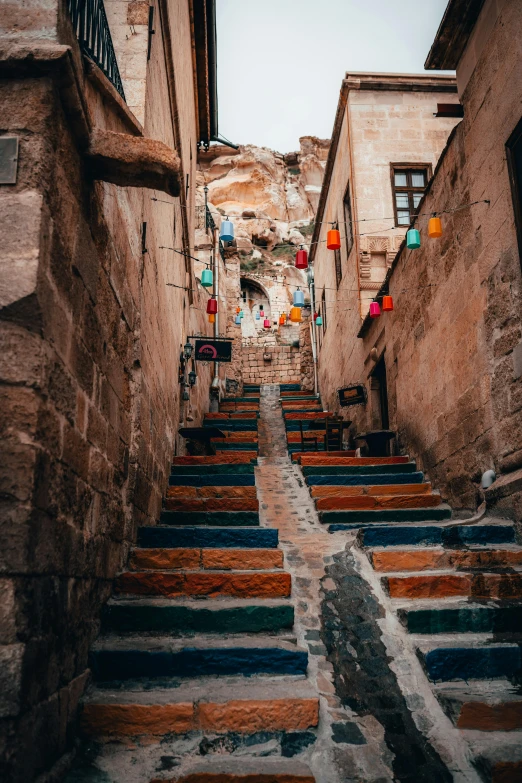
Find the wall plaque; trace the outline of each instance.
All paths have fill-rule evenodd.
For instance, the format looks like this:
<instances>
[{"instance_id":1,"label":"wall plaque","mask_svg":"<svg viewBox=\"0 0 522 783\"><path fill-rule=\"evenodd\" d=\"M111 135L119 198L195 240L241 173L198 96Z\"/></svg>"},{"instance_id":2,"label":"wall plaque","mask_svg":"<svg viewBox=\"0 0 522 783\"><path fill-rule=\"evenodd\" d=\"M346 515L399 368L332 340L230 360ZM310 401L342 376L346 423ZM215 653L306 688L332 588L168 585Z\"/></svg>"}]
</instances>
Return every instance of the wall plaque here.
<instances>
[{"instance_id":1,"label":"wall plaque","mask_svg":"<svg viewBox=\"0 0 522 783\"><path fill-rule=\"evenodd\" d=\"M338 389L339 402L341 407L347 407L360 404L365 404L367 399L366 389L364 385L358 384Z\"/></svg>"},{"instance_id":2,"label":"wall plaque","mask_svg":"<svg viewBox=\"0 0 522 783\"><path fill-rule=\"evenodd\" d=\"M208 361L231 362L232 345L230 341L225 341L210 339L196 339L195 348L195 359L201 361Z\"/></svg>"}]
</instances>

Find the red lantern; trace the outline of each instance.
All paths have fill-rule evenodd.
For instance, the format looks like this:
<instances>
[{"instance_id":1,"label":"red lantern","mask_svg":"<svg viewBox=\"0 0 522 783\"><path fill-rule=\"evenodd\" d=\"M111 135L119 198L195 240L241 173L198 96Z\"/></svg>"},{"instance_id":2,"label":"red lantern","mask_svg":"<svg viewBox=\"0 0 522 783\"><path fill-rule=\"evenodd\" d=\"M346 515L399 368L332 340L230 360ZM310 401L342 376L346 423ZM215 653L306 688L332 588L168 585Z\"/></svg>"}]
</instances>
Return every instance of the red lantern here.
<instances>
[{"instance_id":1,"label":"red lantern","mask_svg":"<svg viewBox=\"0 0 522 783\"><path fill-rule=\"evenodd\" d=\"M340 233L338 229L332 229L327 232L327 249L334 250L338 250L341 246Z\"/></svg>"},{"instance_id":2,"label":"red lantern","mask_svg":"<svg viewBox=\"0 0 522 783\"><path fill-rule=\"evenodd\" d=\"M262 309L261 308L259 312L260 316L260 317L264 317L264 310Z\"/></svg>"},{"instance_id":3,"label":"red lantern","mask_svg":"<svg viewBox=\"0 0 522 783\"><path fill-rule=\"evenodd\" d=\"M314 321L316 321L318 317L318 313L316 312L314 312L313 317Z\"/></svg>"},{"instance_id":4,"label":"red lantern","mask_svg":"<svg viewBox=\"0 0 522 783\"><path fill-rule=\"evenodd\" d=\"M306 250L301 249L297 251L295 261L295 267L298 269L306 269L308 266L308 255Z\"/></svg>"},{"instance_id":5,"label":"red lantern","mask_svg":"<svg viewBox=\"0 0 522 783\"><path fill-rule=\"evenodd\" d=\"M394 307L393 298L389 295L384 295L382 301L382 311L385 312L389 311L393 311Z\"/></svg>"},{"instance_id":6,"label":"red lantern","mask_svg":"<svg viewBox=\"0 0 522 783\"><path fill-rule=\"evenodd\" d=\"M208 300L207 304L207 308L206 310L207 314L216 314L218 311L218 305L217 300L213 297Z\"/></svg>"},{"instance_id":7,"label":"red lantern","mask_svg":"<svg viewBox=\"0 0 522 783\"><path fill-rule=\"evenodd\" d=\"M380 316L381 312L379 304L377 301L374 301L370 303L370 309L369 313L371 318L376 318Z\"/></svg>"},{"instance_id":8,"label":"red lantern","mask_svg":"<svg viewBox=\"0 0 522 783\"><path fill-rule=\"evenodd\" d=\"M269 329L271 325L270 322L270 321L267 317L264 321L264 325L263 323L265 329Z\"/></svg>"}]
</instances>

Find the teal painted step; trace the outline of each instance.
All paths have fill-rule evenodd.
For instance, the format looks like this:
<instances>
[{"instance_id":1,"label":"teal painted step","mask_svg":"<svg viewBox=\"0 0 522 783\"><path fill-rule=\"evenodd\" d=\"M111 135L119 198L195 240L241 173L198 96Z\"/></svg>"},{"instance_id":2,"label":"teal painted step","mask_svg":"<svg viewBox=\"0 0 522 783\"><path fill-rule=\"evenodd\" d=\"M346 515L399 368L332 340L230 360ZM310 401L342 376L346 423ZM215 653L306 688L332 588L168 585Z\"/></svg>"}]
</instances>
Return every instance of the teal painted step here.
<instances>
[{"instance_id":1,"label":"teal painted step","mask_svg":"<svg viewBox=\"0 0 522 783\"><path fill-rule=\"evenodd\" d=\"M322 430L326 430L325 419L320 419L316 421L307 419L303 420L293 419L285 420L285 428L287 432L300 432L300 426L299 422L302 421L303 429L305 431L313 430L315 431Z\"/></svg>"},{"instance_id":2,"label":"teal painted step","mask_svg":"<svg viewBox=\"0 0 522 783\"><path fill-rule=\"evenodd\" d=\"M519 674L522 662L520 645L500 644L496 646L474 647L461 646L457 647L436 648L428 651L419 651L420 658L430 679L436 682L444 681L461 680L512 678Z\"/></svg>"},{"instance_id":3,"label":"teal painted step","mask_svg":"<svg viewBox=\"0 0 522 783\"><path fill-rule=\"evenodd\" d=\"M295 402L304 401L317 400L318 404L321 404L321 400L315 395L309 395L295 396L287 395L289 396L284 396L280 398L282 402Z\"/></svg>"},{"instance_id":4,"label":"teal painted step","mask_svg":"<svg viewBox=\"0 0 522 783\"><path fill-rule=\"evenodd\" d=\"M273 549L278 547L278 530L274 528L256 527L239 527L235 528L219 527L180 527L180 528L157 525L138 528L138 546L142 548L202 548L209 549L229 548L238 549L242 548L249 549L269 548Z\"/></svg>"},{"instance_id":5,"label":"teal painted step","mask_svg":"<svg viewBox=\"0 0 522 783\"><path fill-rule=\"evenodd\" d=\"M410 633L421 634L464 633L488 633L503 634L522 633L522 605L502 606L474 606L467 605L457 608L433 608L418 610L399 609L398 614L401 621L406 627Z\"/></svg>"},{"instance_id":6,"label":"teal painted step","mask_svg":"<svg viewBox=\"0 0 522 783\"><path fill-rule=\"evenodd\" d=\"M404 474L416 472L416 465L414 461L400 464L360 465L353 465L303 466L301 467L304 476L325 476L330 475L334 476L351 475L394 474Z\"/></svg>"},{"instance_id":7,"label":"teal painted step","mask_svg":"<svg viewBox=\"0 0 522 783\"><path fill-rule=\"evenodd\" d=\"M255 392L259 392L260 390L260 385L246 384L243 387L243 392L246 393Z\"/></svg>"},{"instance_id":8,"label":"teal painted step","mask_svg":"<svg viewBox=\"0 0 522 783\"><path fill-rule=\"evenodd\" d=\"M186 474L170 476L169 481L169 486L255 486L255 478L254 474L240 474L238 475L216 474L211 473L206 475L190 475Z\"/></svg>"},{"instance_id":9,"label":"teal painted step","mask_svg":"<svg viewBox=\"0 0 522 783\"><path fill-rule=\"evenodd\" d=\"M283 414L288 413L322 413L324 412L322 407L318 405L318 406L303 408L296 405L295 407L287 407L283 408ZM293 421L298 421L297 419Z\"/></svg>"},{"instance_id":10,"label":"teal painted step","mask_svg":"<svg viewBox=\"0 0 522 783\"><path fill-rule=\"evenodd\" d=\"M310 486L346 486L402 484L423 483L424 477L423 472L412 472L414 473L396 474L390 473L386 475L381 474L365 475L361 474L349 475L314 475L306 477L306 484Z\"/></svg>"},{"instance_id":11,"label":"teal painted step","mask_svg":"<svg viewBox=\"0 0 522 783\"><path fill-rule=\"evenodd\" d=\"M294 610L291 604L274 600L267 600L257 604L245 605L245 600L221 600L208 607L204 606L201 601L185 601L181 603L163 599L130 601L116 600L112 599L105 607L102 616L102 630L118 633L201 633L248 633L275 632L294 627Z\"/></svg>"},{"instance_id":12,"label":"teal painted step","mask_svg":"<svg viewBox=\"0 0 522 783\"><path fill-rule=\"evenodd\" d=\"M259 525L259 513L254 511L196 511L190 512L163 510L160 516L160 523L164 525L169 525L180 526L184 525L193 526L227 526L234 527L255 526Z\"/></svg>"},{"instance_id":13,"label":"teal painted step","mask_svg":"<svg viewBox=\"0 0 522 783\"><path fill-rule=\"evenodd\" d=\"M228 397L221 400L222 403L239 403L244 402L253 403L261 401L259 396L250 396L248 397L238 397L230 398Z\"/></svg>"},{"instance_id":14,"label":"teal painted step","mask_svg":"<svg viewBox=\"0 0 522 783\"><path fill-rule=\"evenodd\" d=\"M280 384L280 391L301 391L301 387L300 384L296 384L288 383L286 384Z\"/></svg>"},{"instance_id":15,"label":"teal painted step","mask_svg":"<svg viewBox=\"0 0 522 783\"><path fill-rule=\"evenodd\" d=\"M231 431L248 431L257 432L258 428L258 419L227 419L225 420L217 420L223 422L219 424L218 429L224 432ZM216 420L204 420L203 425L205 427L216 427Z\"/></svg>"},{"instance_id":16,"label":"teal painted step","mask_svg":"<svg viewBox=\"0 0 522 783\"><path fill-rule=\"evenodd\" d=\"M506 544L515 542L515 533L512 525L460 525L456 524L445 526L400 526L396 525L390 526L383 525L360 531L359 536L359 542L363 547L420 546L443 546L450 549L466 546L498 544Z\"/></svg>"},{"instance_id":17,"label":"teal painted step","mask_svg":"<svg viewBox=\"0 0 522 783\"><path fill-rule=\"evenodd\" d=\"M256 458L254 464L250 463L249 464L243 463L238 464L228 463L223 463L215 464L172 466L170 476L193 475L207 475L211 473L214 475L234 475L254 474L254 468L257 463Z\"/></svg>"},{"instance_id":18,"label":"teal painted step","mask_svg":"<svg viewBox=\"0 0 522 783\"><path fill-rule=\"evenodd\" d=\"M213 443L213 445L217 451L258 451L258 442L251 443L247 442L235 442L230 444L224 443Z\"/></svg>"},{"instance_id":19,"label":"teal painted step","mask_svg":"<svg viewBox=\"0 0 522 783\"><path fill-rule=\"evenodd\" d=\"M368 524L386 522L396 522L400 523L450 519L452 512L449 506L442 504L440 506L431 508L402 508L396 509L360 510L321 511L318 516L323 524L347 523L355 524L359 523Z\"/></svg>"}]
</instances>

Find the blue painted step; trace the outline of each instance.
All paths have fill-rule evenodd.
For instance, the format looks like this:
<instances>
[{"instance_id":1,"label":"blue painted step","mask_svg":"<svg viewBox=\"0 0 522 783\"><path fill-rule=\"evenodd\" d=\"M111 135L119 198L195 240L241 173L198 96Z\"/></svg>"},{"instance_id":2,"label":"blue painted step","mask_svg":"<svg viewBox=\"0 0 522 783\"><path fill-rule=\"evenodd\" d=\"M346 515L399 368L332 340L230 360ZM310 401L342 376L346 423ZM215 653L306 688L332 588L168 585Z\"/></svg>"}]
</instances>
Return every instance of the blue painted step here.
<instances>
[{"instance_id":1,"label":"blue painted step","mask_svg":"<svg viewBox=\"0 0 522 783\"><path fill-rule=\"evenodd\" d=\"M408 463L371 465L372 464L360 465L328 465L324 466L316 465L306 465L302 467L302 471L305 476L346 476L353 475L362 476L366 475L409 474L417 472L415 462L406 462Z\"/></svg>"},{"instance_id":2,"label":"blue painted step","mask_svg":"<svg viewBox=\"0 0 522 783\"><path fill-rule=\"evenodd\" d=\"M510 525L480 525L466 526L452 525L443 527L431 526L384 526L365 529L359 533L359 542L366 547L380 547L413 545L432 546L441 545L448 548L458 548L459 546L513 543L515 539L514 528Z\"/></svg>"},{"instance_id":3,"label":"blue painted step","mask_svg":"<svg viewBox=\"0 0 522 783\"><path fill-rule=\"evenodd\" d=\"M307 652L275 645L270 647L244 647L238 646L206 648L186 647L176 651L153 651L137 649L93 649L90 655L90 667L96 680L101 681L117 681L145 678L149 679L160 678L238 675L249 676L259 674L306 675L308 656Z\"/></svg>"},{"instance_id":4,"label":"blue painted step","mask_svg":"<svg viewBox=\"0 0 522 783\"><path fill-rule=\"evenodd\" d=\"M180 511L162 510L160 517L160 523L164 525L185 526L183 525L194 526L206 525L213 526L226 526L235 527L254 526L259 525L259 513L255 511Z\"/></svg>"},{"instance_id":5,"label":"blue painted step","mask_svg":"<svg viewBox=\"0 0 522 783\"><path fill-rule=\"evenodd\" d=\"M405 508L370 510L353 510L323 511L319 512L320 521L325 524L335 523L338 529L339 523L350 524L358 523L373 524L383 522L410 522L429 520L442 520L451 518L451 508L442 504L440 506L425 508Z\"/></svg>"},{"instance_id":6,"label":"blue painted step","mask_svg":"<svg viewBox=\"0 0 522 783\"><path fill-rule=\"evenodd\" d=\"M215 420L206 420L202 423L204 427L217 427L222 431L248 431L257 432L258 428L258 422L254 419L227 419L217 424Z\"/></svg>"},{"instance_id":7,"label":"blue painted step","mask_svg":"<svg viewBox=\"0 0 522 783\"><path fill-rule=\"evenodd\" d=\"M199 487L204 486L255 486L255 476L246 474L238 475L216 474L212 473L208 475L192 475L188 474L180 475L170 475L169 480L169 486L195 486Z\"/></svg>"},{"instance_id":8,"label":"blue painted step","mask_svg":"<svg viewBox=\"0 0 522 783\"><path fill-rule=\"evenodd\" d=\"M397 614L410 633L421 634L460 633L483 633L510 634L522 632L522 605L502 606L468 606L453 608L435 608L411 610L407 609L400 609Z\"/></svg>"},{"instance_id":9,"label":"blue painted step","mask_svg":"<svg viewBox=\"0 0 522 783\"><path fill-rule=\"evenodd\" d=\"M226 403L236 403L245 402L252 403L261 401L259 396L249 396L247 397L229 397L223 398L221 402Z\"/></svg>"},{"instance_id":10,"label":"blue painted step","mask_svg":"<svg viewBox=\"0 0 522 783\"><path fill-rule=\"evenodd\" d=\"M521 650L518 645L499 646L486 647L469 647L437 648L424 653L420 650L419 654L429 677L433 681L440 681L507 678L511 678L520 672L522 661Z\"/></svg>"},{"instance_id":11,"label":"blue painted step","mask_svg":"<svg viewBox=\"0 0 522 783\"><path fill-rule=\"evenodd\" d=\"M326 428L324 419L314 420L306 420L302 420L303 428L304 431L314 430L315 431L323 430ZM300 431L300 427L299 420L293 419L285 419L285 428L287 432L293 432Z\"/></svg>"},{"instance_id":12,"label":"blue painted step","mask_svg":"<svg viewBox=\"0 0 522 783\"><path fill-rule=\"evenodd\" d=\"M243 391L246 392L259 392L260 390L260 385L252 384L245 384L243 387Z\"/></svg>"},{"instance_id":13,"label":"blue painted step","mask_svg":"<svg viewBox=\"0 0 522 783\"><path fill-rule=\"evenodd\" d=\"M225 442L218 442L212 443L217 451L258 451L258 443L254 442L250 443L246 441L242 441L240 442L227 443Z\"/></svg>"},{"instance_id":14,"label":"blue painted step","mask_svg":"<svg viewBox=\"0 0 522 783\"><path fill-rule=\"evenodd\" d=\"M342 486L402 484L419 483L423 483L424 477L423 472L413 472L404 474L370 474L344 475L312 475L306 477L306 484L310 486Z\"/></svg>"},{"instance_id":15,"label":"blue painted step","mask_svg":"<svg viewBox=\"0 0 522 783\"><path fill-rule=\"evenodd\" d=\"M188 475L206 475L210 473L215 474L228 474L232 475L247 474L254 474L254 468L257 463L257 457L249 463L225 463L209 464L175 465L171 467L171 476Z\"/></svg>"},{"instance_id":16,"label":"blue painted step","mask_svg":"<svg viewBox=\"0 0 522 783\"><path fill-rule=\"evenodd\" d=\"M273 528L255 527L248 528L192 527L174 528L176 527L151 526L138 528L138 546L145 548L244 548L248 549L267 548L278 548L278 530Z\"/></svg>"},{"instance_id":17,"label":"blue painted step","mask_svg":"<svg viewBox=\"0 0 522 783\"><path fill-rule=\"evenodd\" d=\"M300 384L297 384L287 383L285 384L280 384L280 391L301 391L301 387Z\"/></svg>"}]
</instances>

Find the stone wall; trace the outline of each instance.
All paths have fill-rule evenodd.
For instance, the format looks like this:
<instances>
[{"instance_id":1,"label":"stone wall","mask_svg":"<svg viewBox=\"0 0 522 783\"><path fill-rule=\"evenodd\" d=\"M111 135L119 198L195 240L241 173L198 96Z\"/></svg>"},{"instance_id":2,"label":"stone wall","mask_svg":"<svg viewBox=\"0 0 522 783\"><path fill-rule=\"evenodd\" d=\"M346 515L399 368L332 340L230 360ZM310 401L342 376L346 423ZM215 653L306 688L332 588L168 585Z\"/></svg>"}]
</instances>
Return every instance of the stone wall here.
<instances>
[{"instance_id":1,"label":"stone wall","mask_svg":"<svg viewBox=\"0 0 522 783\"><path fill-rule=\"evenodd\" d=\"M272 345L264 347L243 346L242 351L242 373L243 383L250 384L295 383L301 383L301 356L300 349L290 346L279 346ZM271 358L266 360L265 356Z\"/></svg>"}]
</instances>

